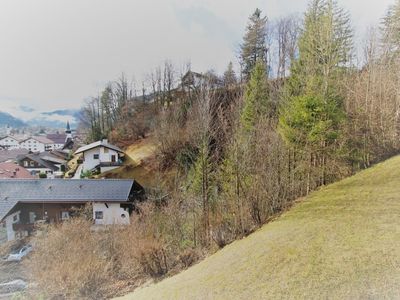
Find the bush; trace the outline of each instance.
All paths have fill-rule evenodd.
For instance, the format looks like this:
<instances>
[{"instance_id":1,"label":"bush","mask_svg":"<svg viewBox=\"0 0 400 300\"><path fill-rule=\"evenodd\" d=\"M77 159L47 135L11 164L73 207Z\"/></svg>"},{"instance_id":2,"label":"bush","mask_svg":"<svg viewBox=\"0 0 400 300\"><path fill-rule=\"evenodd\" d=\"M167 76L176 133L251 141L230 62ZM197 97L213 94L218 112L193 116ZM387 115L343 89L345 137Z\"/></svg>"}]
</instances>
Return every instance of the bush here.
<instances>
[{"instance_id":1,"label":"bush","mask_svg":"<svg viewBox=\"0 0 400 300\"><path fill-rule=\"evenodd\" d=\"M93 234L90 229L91 223L83 219L73 219L60 225L45 225L40 231L42 234L35 237L34 242L35 250L32 254L31 258L27 261L28 268L31 272L32 281L38 284L39 289L43 292L50 298L90 298L94 299L102 297L106 294L105 288L109 277L109 262L104 254L98 247L98 234Z\"/></svg>"}]
</instances>

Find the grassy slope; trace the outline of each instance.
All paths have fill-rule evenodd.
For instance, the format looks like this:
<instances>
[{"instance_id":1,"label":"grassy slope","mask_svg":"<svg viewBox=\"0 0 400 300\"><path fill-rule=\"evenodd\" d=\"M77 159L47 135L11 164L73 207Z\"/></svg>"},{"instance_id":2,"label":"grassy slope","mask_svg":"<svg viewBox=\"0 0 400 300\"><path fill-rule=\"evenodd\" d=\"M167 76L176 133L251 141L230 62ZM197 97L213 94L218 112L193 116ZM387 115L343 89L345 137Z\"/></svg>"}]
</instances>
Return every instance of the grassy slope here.
<instances>
[{"instance_id":1,"label":"grassy slope","mask_svg":"<svg viewBox=\"0 0 400 300\"><path fill-rule=\"evenodd\" d=\"M395 157L357 175L326 187L312 194L303 201L298 203L289 211L245 239L235 242L196 265L177 275L150 286L136 290L133 294L127 295L123 299L265 299L288 298L294 299L327 298L354 299L377 298L400 298L400 157Z\"/></svg>"}]
</instances>

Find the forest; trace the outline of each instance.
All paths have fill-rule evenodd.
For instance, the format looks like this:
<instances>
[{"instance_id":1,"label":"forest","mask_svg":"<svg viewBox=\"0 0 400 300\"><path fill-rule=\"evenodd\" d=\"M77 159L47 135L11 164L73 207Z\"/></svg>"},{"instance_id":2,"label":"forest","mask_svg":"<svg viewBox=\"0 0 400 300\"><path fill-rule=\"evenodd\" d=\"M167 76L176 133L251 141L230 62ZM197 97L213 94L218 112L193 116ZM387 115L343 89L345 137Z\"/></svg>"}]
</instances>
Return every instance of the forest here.
<instances>
[{"instance_id":1,"label":"forest","mask_svg":"<svg viewBox=\"0 0 400 300\"><path fill-rule=\"evenodd\" d=\"M157 187L147 187L148 200L138 205L138 213L132 217L132 225L124 229L110 228L106 235L90 232L90 222L83 217L60 225L46 228L46 234L36 238L38 250L28 264L41 289L54 296L95 298L108 297L139 286L149 278L158 279L178 272L232 242L248 235L290 208L294 201L321 187L353 174L400 152L400 1L389 7L378 28L369 28L362 45L356 45L350 15L333 0L311 0L303 16L292 15L270 21L261 9L256 9L248 20L240 46L237 65L229 61L223 75L211 70L196 74L189 65L176 66L168 60L161 66L151 71L141 85L134 85L124 76L109 83L99 95L88 100L82 108L81 130L86 132L88 143L105 137L122 147L152 135L157 145L157 176L161 178ZM62 255L67 258L61 270L49 257ZM74 249L65 250L65 236ZM171 170L175 170L173 178L162 180Z\"/></svg>"}]
</instances>

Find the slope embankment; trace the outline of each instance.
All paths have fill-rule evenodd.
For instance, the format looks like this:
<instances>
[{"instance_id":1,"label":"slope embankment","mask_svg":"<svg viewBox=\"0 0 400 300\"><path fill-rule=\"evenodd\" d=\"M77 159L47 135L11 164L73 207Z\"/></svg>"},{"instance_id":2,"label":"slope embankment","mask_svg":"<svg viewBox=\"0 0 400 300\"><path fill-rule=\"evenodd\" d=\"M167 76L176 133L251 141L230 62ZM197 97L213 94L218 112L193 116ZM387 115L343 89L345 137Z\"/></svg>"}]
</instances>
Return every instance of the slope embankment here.
<instances>
[{"instance_id":1,"label":"slope embankment","mask_svg":"<svg viewBox=\"0 0 400 300\"><path fill-rule=\"evenodd\" d=\"M296 299L322 299L326 298L351 299L400 298L400 157L395 157L349 178L323 188L295 204L292 209L243 240L237 241L180 274L139 289L121 299L279 299L283 298Z\"/></svg>"}]
</instances>

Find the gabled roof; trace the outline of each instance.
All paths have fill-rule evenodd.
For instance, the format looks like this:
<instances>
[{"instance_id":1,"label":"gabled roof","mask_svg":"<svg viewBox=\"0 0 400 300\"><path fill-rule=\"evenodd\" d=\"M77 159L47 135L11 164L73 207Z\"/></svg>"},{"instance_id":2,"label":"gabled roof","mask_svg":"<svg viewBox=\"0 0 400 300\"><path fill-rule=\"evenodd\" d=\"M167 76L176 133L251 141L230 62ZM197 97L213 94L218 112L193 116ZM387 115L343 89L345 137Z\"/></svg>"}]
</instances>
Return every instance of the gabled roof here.
<instances>
[{"instance_id":1,"label":"gabled roof","mask_svg":"<svg viewBox=\"0 0 400 300\"><path fill-rule=\"evenodd\" d=\"M0 140L2 140L6 138L11 138L16 141L19 142L21 141L21 139L11 135L5 135L7 136L0 137Z\"/></svg>"},{"instance_id":2,"label":"gabled roof","mask_svg":"<svg viewBox=\"0 0 400 300\"><path fill-rule=\"evenodd\" d=\"M48 134L47 133L46 138L50 140L55 144L64 144L66 139L66 134L62 134L57 133L53 134Z\"/></svg>"},{"instance_id":3,"label":"gabled roof","mask_svg":"<svg viewBox=\"0 0 400 300\"><path fill-rule=\"evenodd\" d=\"M24 178L26 179L31 178L35 178L29 173L30 172L23 167L22 167L14 163L9 163L4 162L0 163L0 179L15 178Z\"/></svg>"},{"instance_id":4,"label":"gabled roof","mask_svg":"<svg viewBox=\"0 0 400 300\"><path fill-rule=\"evenodd\" d=\"M74 140L72 138L68 138L63 147L62 150L72 150L74 146Z\"/></svg>"},{"instance_id":5,"label":"gabled roof","mask_svg":"<svg viewBox=\"0 0 400 300\"><path fill-rule=\"evenodd\" d=\"M45 151L38 154L41 159L52 163L59 164L64 164L68 161L64 158L62 158L54 154L52 153L54 152L49 152Z\"/></svg>"},{"instance_id":6,"label":"gabled roof","mask_svg":"<svg viewBox=\"0 0 400 300\"><path fill-rule=\"evenodd\" d=\"M124 202L133 201L134 189L144 189L133 180L105 179L99 179L95 180L91 179L6 179L0 180L0 222L8 214L17 203L41 203L45 202L52 203L76 203L99 202L116 202L120 203Z\"/></svg>"},{"instance_id":7,"label":"gabled roof","mask_svg":"<svg viewBox=\"0 0 400 300\"><path fill-rule=\"evenodd\" d=\"M32 136L27 138L22 141L21 142L21 143L31 139L35 140L43 144L54 144L54 142L46 137L44 136Z\"/></svg>"},{"instance_id":8,"label":"gabled roof","mask_svg":"<svg viewBox=\"0 0 400 300\"><path fill-rule=\"evenodd\" d=\"M49 161L43 159L37 154L27 154L25 155L21 155L17 157L17 159L18 163L27 158L38 163L42 168L46 168L55 171L57 171L59 168Z\"/></svg>"},{"instance_id":9,"label":"gabled roof","mask_svg":"<svg viewBox=\"0 0 400 300\"><path fill-rule=\"evenodd\" d=\"M0 162L13 161L15 161L19 155L29 154L28 153L30 152L26 149L14 149L10 150L0 150Z\"/></svg>"},{"instance_id":10,"label":"gabled roof","mask_svg":"<svg viewBox=\"0 0 400 300\"><path fill-rule=\"evenodd\" d=\"M103 141L98 141L85 146L80 147L75 153L76 154L77 154L88 151L88 150L99 147L103 147L111 149L121 153L123 153L123 151L118 147L114 145L108 143L107 140L101 140Z\"/></svg>"}]
</instances>

